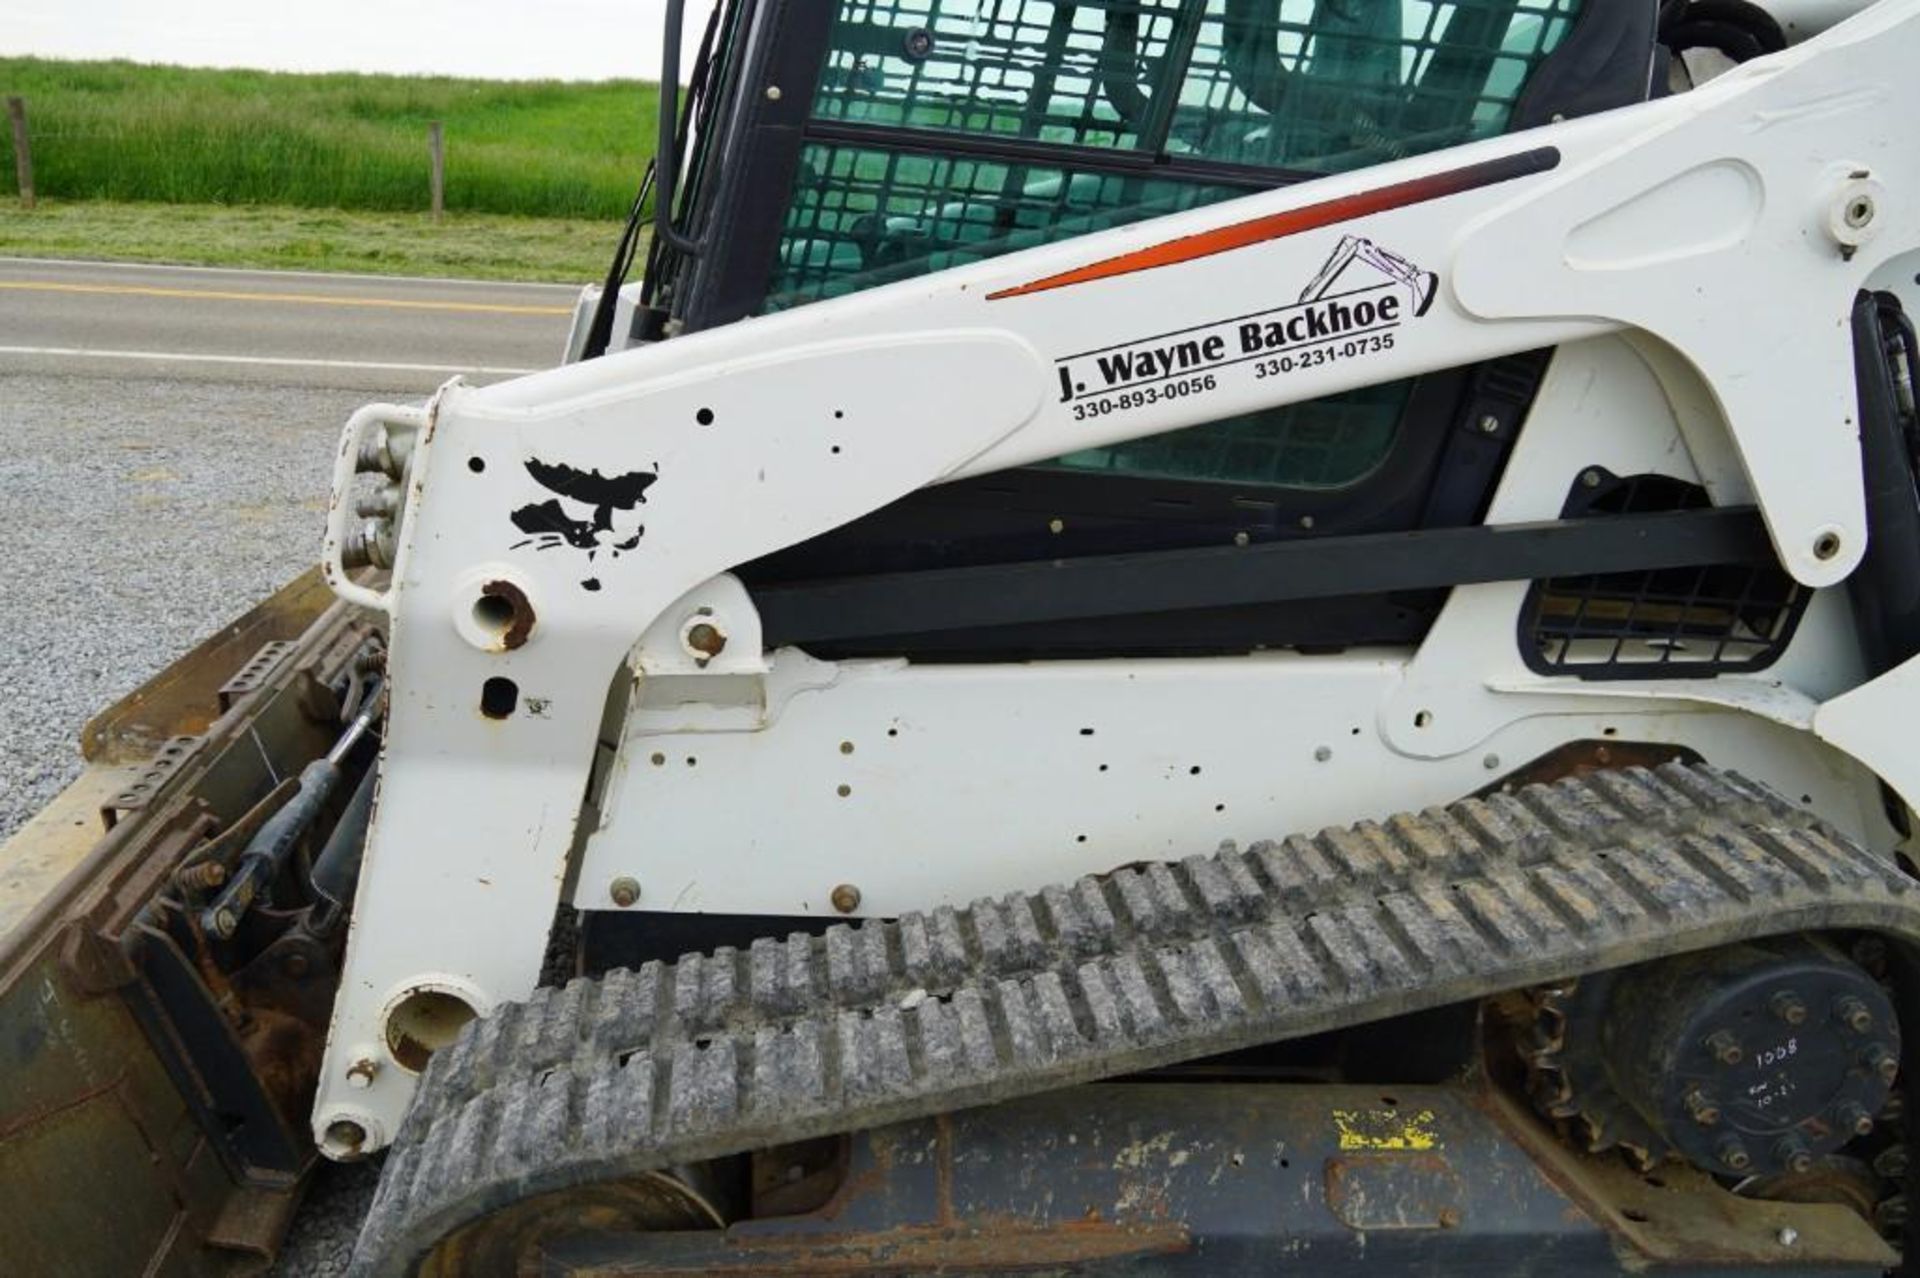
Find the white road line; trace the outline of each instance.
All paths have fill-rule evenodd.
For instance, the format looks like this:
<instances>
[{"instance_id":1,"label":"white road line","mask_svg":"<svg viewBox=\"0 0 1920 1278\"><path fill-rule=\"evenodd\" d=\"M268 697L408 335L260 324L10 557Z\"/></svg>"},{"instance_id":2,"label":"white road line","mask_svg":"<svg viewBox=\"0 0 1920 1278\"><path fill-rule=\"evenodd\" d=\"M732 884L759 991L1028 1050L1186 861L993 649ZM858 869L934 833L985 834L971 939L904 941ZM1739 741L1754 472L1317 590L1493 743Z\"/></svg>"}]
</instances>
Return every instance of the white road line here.
<instances>
[{"instance_id":1,"label":"white road line","mask_svg":"<svg viewBox=\"0 0 1920 1278\"><path fill-rule=\"evenodd\" d=\"M66 358L115 359L163 362L208 363L357 370L524 375L544 370L533 368L469 365L450 365L211 354L21 346L0 346L0 355L45 356Z\"/></svg>"},{"instance_id":2,"label":"white road line","mask_svg":"<svg viewBox=\"0 0 1920 1278\"><path fill-rule=\"evenodd\" d=\"M566 283L504 280L486 280L461 277L428 277L408 275L382 275L366 273L244 268L116 261L101 259L46 258L0 255L0 267L70 267L104 271L133 271L218 274L263 277L294 277L332 280L516 289L561 290L577 295L587 280L578 285Z\"/></svg>"}]
</instances>

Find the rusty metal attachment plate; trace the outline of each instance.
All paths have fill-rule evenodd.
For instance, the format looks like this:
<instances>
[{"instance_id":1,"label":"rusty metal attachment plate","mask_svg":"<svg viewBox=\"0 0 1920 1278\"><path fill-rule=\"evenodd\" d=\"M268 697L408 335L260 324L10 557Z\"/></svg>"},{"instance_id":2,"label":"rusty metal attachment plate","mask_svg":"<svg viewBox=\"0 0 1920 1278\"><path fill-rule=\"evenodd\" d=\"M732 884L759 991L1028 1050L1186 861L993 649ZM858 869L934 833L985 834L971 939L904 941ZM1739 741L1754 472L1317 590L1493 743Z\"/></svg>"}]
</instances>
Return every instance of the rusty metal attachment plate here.
<instances>
[{"instance_id":1,"label":"rusty metal attachment plate","mask_svg":"<svg viewBox=\"0 0 1920 1278\"><path fill-rule=\"evenodd\" d=\"M354 1261L358 1274L406 1274L452 1230L530 1194L994 1101L1400 1014L1590 971L1759 936L1809 929L1864 928L1920 941L1920 892L1898 867L1853 845L1806 812L1732 773L1678 763L1591 775L1386 819L973 904L697 955L545 990L476 1024L433 1059L389 1159ZM1448 1205L1433 1187L1435 1219Z\"/></svg>"}]
</instances>

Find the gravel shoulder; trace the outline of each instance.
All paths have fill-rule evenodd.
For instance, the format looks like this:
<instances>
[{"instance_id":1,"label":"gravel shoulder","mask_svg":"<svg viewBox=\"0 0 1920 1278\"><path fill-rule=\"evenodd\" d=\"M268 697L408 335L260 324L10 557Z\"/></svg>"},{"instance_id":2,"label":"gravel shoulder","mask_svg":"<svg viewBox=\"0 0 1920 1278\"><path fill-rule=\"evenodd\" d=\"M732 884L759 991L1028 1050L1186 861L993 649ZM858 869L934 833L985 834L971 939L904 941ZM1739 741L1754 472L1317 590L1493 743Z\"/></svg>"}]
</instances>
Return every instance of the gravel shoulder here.
<instances>
[{"instance_id":1,"label":"gravel shoulder","mask_svg":"<svg viewBox=\"0 0 1920 1278\"><path fill-rule=\"evenodd\" d=\"M92 714L126 693L317 560L333 449L345 417L369 397L366 391L281 388L223 383L17 375L0 377L0 488L14 542L0 561L0 610L8 619L8 640L0 646L0 839L8 835L79 773L78 731Z\"/></svg>"}]
</instances>

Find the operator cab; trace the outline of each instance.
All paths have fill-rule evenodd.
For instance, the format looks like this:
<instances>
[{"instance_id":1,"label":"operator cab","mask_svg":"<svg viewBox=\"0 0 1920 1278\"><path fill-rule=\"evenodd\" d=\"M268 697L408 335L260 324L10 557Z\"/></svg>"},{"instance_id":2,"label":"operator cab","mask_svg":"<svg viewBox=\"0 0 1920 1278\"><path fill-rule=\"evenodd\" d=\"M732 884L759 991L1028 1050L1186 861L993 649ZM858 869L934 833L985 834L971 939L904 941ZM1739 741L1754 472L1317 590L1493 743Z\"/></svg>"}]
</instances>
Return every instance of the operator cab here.
<instances>
[{"instance_id":1,"label":"operator cab","mask_svg":"<svg viewBox=\"0 0 1920 1278\"><path fill-rule=\"evenodd\" d=\"M890 0L731 0L715 12L692 69L687 110L663 151L654 235L643 279L578 337L586 355L830 299L1043 244L1645 99L1667 73L1651 0ZM924 490L849 525L739 569L756 590L868 574L1471 524L1484 510L1547 360L1543 353L1429 375L1058 457L1050 462ZM1419 641L1444 597L1439 593L1175 616L1130 614L1124 598L1096 625L1015 625L940 634L904 634L885 614L846 618L845 634L807 644L817 654L992 659L1161 654ZM615 293L634 245L630 238L607 285ZM777 611L767 617L769 643L783 643Z\"/></svg>"}]
</instances>

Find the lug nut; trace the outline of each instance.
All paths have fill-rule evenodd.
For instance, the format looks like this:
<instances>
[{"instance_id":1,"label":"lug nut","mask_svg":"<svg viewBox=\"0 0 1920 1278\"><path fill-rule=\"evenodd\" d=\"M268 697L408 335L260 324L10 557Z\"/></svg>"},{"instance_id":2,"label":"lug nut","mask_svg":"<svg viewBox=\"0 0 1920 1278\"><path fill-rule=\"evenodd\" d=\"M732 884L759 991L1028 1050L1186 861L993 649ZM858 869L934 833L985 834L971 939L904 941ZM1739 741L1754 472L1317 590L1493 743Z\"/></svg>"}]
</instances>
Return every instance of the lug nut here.
<instances>
[{"instance_id":1,"label":"lug nut","mask_svg":"<svg viewBox=\"0 0 1920 1278\"><path fill-rule=\"evenodd\" d=\"M1845 1102L1837 1108L1835 1114L1837 1126L1855 1136L1866 1136L1872 1132L1875 1125L1873 1117L1858 1102Z\"/></svg>"},{"instance_id":2,"label":"lug nut","mask_svg":"<svg viewBox=\"0 0 1920 1278\"><path fill-rule=\"evenodd\" d=\"M1687 1094L1686 1103L1689 1114L1698 1125L1710 1127L1715 1125L1720 1121L1721 1113L1717 1105L1701 1091L1696 1088Z\"/></svg>"},{"instance_id":3,"label":"lug nut","mask_svg":"<svg viewBox=\"0 0 1920 1278\"><path fill-rule=\"evenodd\" d=\"M1874 1043L1868 1047L1861 1057L1863 1064L1884 1082L1890 1085L1896 1080L1899 1072L1899 1063L1896 1054L1883 1043Z\"/></svg>"},{"instance_id":4,"label":"lug nut","mask_svg":"<svg viewBox=\"0 0 1920 1278\"><path fill-rule=\"evenodd\" d=\"M1874 1021L1871 1011L1861 999L1849 995L1836 1001L1833 1014L1854 1033L1864 1034L1872 1030Z\"/></svg>"},{"instance_id":5,"label":"lug nut","mask_svg":"<svg viewBox=\"0 0 1920 1278\"><path fill-rule=\"evenodd\" d=\"M1799 1135L1788 1135L1777 1143L1774 1150L1775 1159L1787 1170L1797 1175L1803 1175L1810 1171L1814 1164L1813 1155Z\"/></svg>"},{"instance_id":6,"label":"lug nut","mask_svg":"<svg viewBox=\"0 0 1920 1278\"><path fill-rule=\"evenodd\" d=\"M1720 1141L1716 1150L1719 1161L1726 1168L1737 1173L1743 1173L1751 1167L1752 1159L1742 1142L1736 1137L1729 1135Z\"/></svg>"},{"instance_id":7,"label":"lug nut","mask_svg":"<svg viewBox=\"0 0 1920 1278\"><path fill-rule=\"evenodd\" d=\"M1708 1036L1703 1043L1707 1050L1721 1065L1730 1066L1739 1065L1744 1058L1743 1051L1731 1032L1724 1030L1719 1030Z\"/></svg>"},{"instance_id":8,"label":"lug nut","mask_svg":"<svg viewBox=\"0 0 1920 1278\"><path fill-rule=\"evenodd\" d=\"M1770 1008L1777 1017L1788 1025L1797 1026L1802 1024L1806 1021L1808 1013L1805 1003L1791 991L1780 991L1770 998Z\"/></svg>"}]
</instances>

